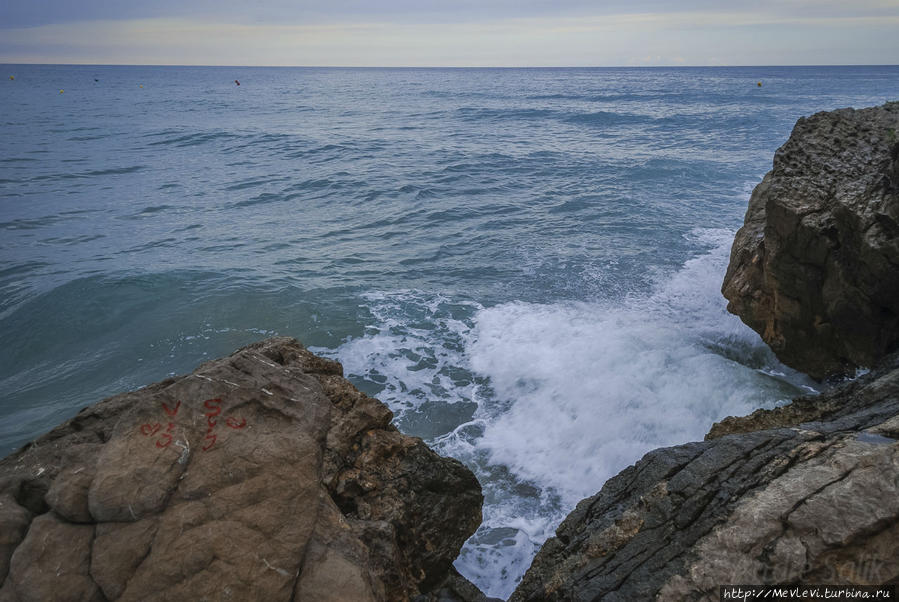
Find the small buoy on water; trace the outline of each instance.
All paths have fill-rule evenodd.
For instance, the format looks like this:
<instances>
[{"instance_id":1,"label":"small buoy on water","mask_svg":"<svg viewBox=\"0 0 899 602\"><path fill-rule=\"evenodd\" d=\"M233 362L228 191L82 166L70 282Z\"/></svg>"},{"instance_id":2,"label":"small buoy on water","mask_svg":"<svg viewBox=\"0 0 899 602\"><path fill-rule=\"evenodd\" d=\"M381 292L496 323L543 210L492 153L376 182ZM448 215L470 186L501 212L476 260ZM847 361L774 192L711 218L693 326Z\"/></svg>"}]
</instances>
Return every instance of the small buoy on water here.
<instances>
[{"instance_id":1,"label":"small buoy on water","mask_svg":"<svg viewBox=\"0 0 899 602\"><path fill-rule=\"evenodd\" d=\"M143 85L141 85L138 87L142 89L143 87Z\"/></svg>"},{"instance_id":2,"label":"small buoy on water","mask_svg":"<svg viewBox=\"0 0 899 602\"><path fill-rule=\"evenodd\" d=\"M762 82L758 81L760 82L757 82L757 86L760 87L762 87Z\"/></svg>"},{"instance_id":3,"label":"small buoy on water","mask_svg":"<svg viewBox=\"0 0 899 602\"><path fill-rule=\"evenodd\" d=\"M61 88L59 91L59 94L63 94L64 92L63 88L62 90Z\"/></svg>"},{"instance_id":4,"label":"small buoy on water","mask_svg":"<svg viewBox=\"0 0 899 602\"><path fill-rule=\"evenodd\" d=\"M236 79L235 78L234 83L238 86L240 86L240 82Z\"/></svg>"},{"instance_id":5,"label":"small buoy on water","mask_svg":"<svg viewBox=\"0 0 899 602\"><path fill-rule=\"evenodd\" d=\"M13 75L10 75L9 78L10 80L14 80L15 79Z\"/></svg>"}]
</instances>

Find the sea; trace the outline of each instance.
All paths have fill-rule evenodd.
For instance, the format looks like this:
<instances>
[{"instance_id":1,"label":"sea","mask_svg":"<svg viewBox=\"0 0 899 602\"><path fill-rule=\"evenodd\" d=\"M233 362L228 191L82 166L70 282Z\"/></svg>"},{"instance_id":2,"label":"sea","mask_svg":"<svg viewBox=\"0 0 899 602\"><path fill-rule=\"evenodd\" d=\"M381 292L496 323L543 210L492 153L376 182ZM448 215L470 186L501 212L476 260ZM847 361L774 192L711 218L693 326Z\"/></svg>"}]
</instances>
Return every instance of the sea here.
<instances>
[{"instance_id":1,"label":"sea","mask_svg":"<svg viewBox=\"0 0 899 602\"><path fill-rule=\"evenodd\" d=\"M338 359L352 383L392 408L396 427L469 466L484 487L484 520L455 563L460 572L492 596L508 597L541 545L575 504L651 449L701 439L714 421L816 392L819 385L779 363L756 335L727 311L720 289L734 233L742 222L748 199L798 118L823 110L876 105L899 98L899 67L582 68L534 69L398 69L1 65L0 70L0 456L9 453L99 399L191 371L199 364L271 335L292 335L320 355Z\"/></svg>"}]
</instances>

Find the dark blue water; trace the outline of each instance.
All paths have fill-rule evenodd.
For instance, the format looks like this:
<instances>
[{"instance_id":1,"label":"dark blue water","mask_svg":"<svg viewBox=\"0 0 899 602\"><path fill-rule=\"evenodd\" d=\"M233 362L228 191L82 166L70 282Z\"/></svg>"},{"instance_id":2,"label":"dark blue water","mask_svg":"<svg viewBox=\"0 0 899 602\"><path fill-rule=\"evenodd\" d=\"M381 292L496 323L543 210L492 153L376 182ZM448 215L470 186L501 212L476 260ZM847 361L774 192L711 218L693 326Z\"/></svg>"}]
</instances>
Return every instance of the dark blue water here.
<instances>
[{"instance_id":1,"label":"dark blue water","mask_svg":"<svg viewBox=\"0 0 899 602\"><path fill-rule=\"evenodd\" d=\"M713 420L785 400L811 384L775 362L756 336L725 312L719 289L733 233L742 221L749 193L799 116L846 106L863 107L899 98L899 67L610 69L317 69L6 66L0 81L0 450L5 454L101 397L148 384L271 334L293 335L319 352L339 359L358 386L392 406L400 428L463 460L477 472L487 495L484 524L456 565L492 595L508 595L538 547L575 503L650 448L701 438Z\"/></svg>"}]
</instances>

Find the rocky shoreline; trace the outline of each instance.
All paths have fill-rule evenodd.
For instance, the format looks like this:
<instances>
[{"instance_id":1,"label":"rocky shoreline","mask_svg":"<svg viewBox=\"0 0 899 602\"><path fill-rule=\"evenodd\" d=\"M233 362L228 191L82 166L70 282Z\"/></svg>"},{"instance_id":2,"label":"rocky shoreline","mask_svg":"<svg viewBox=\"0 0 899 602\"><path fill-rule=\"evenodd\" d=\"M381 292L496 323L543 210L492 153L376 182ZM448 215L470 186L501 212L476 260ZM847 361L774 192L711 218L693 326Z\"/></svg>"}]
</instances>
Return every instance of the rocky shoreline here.
<instances>
[{"instance_id":1,"label":"rocky shoreline","mask_svg":"<svg viewBox=\"0 0 899 602\"><path fill-rule=\"evenodd\" d=\"M731 310L758 332L784 363L818 378L840 377L862 366L876 366L868 375L834 386L821 396L800 398L781 408L757 411L745 418L728 418L713 426L705 441L655 450L607 482L595 496L582 501L543 547L510 600L719 600L719 586L730 584L780 584L813 583L873 585L899 582L899 352L899 308L899 102L878 107L820 113L798 122L788 142L776 152L773 168L753 192L743 227L736 236L723 288Z\"/></svg>"},{"instance_id":2,"label":"rocky shoreline","mask_svg":"<svg viewBox=\"0 0 899 602\"><path fill-rule=\"evenodd\" d=\"M420 440L397 432L389 410L345 381L339 363L315 356L295 340L281 337L254 344L181 376L99 402L0 462L0 602L43 600L307 600L482 602L486 597L451 567L462 545L480 524L483 495L475 476L459 462L436 455ZM737 235L723 288L731 310L760 333L783 362L820 379L839 377L861 366L875 366L869 373L783 407L717 422L703 441L654 450L581 502L543 547L510 600L717 600L719 585L817 583L873 585L899 582L899 140L899 102L871 109L835 111L800 120L750 201L745 224Z\"/></svg>"},{"instance_id":3,"label":"rocky shoreline","mask_svg":"<svg viewBox=\"0 0 899 602\"><path fill-rule=\"evenodd\" d=\"M474 588L451 569L462 545L481 523L482 493L475 476L458 461L437 456L420 439L402 435L391 425L392 413L382 404L358 391L342 377L341 364L314 356L293 339L275 338L243 348L228 357L203 364L190 374L99 402L0 462L0 600L347 600L370 601L437 599L441 591L468 593Z\"/></svg>"},{"instance_id":4,"label":"rocky shoreline","mask_svg":"<svg viewBox=\"0 0 899 602\"><path fill-rule=\"evenodd\" d=\"M888 358L879 370L821 396L771 411L759 411L746 418L732 418L715 425L705 441L655 450L605 484L598 494L581 502L543 547L511 600L718 600L718 586L729 584L837 583L875 585L897 581L899 573L899 353Z\"/></svg>"}]
</instances>

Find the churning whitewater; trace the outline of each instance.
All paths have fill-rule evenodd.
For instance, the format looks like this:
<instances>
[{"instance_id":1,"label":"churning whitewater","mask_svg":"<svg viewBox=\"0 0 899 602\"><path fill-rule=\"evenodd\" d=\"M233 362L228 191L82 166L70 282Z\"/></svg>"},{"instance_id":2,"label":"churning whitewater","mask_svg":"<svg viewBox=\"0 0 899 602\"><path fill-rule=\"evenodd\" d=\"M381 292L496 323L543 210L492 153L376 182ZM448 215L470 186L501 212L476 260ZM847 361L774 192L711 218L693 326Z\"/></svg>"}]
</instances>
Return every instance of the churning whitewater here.
<instances>
[{"instance_id":1,"label":"churning whitewater","mask_svg":"<svg viewBox=\"0 0 899 602\"><path fill-rule=\"evenodd\" d=\"M659 283L646 296L633 295L620 302L504 303L488 308L413 291L369 295L367 299L377 319L371 333L344 343L336 352L349 377L378 395L396 414L400 429L421 435L441 453L462 459L476 471L486 493L483 526L465 547L456 567L491 594L507 598L540 546L579 500L596 492L606 480L654 448L702 439L711 424L725 416L746 414L759 407L770 407L801 393L814 393L813 382L779 363L756 334L727 312L719 291L733 234L726 230L696 230L690 237L706 250ZM400 316L417 315L414 326Z\"/></svg>"}]
</instances>

